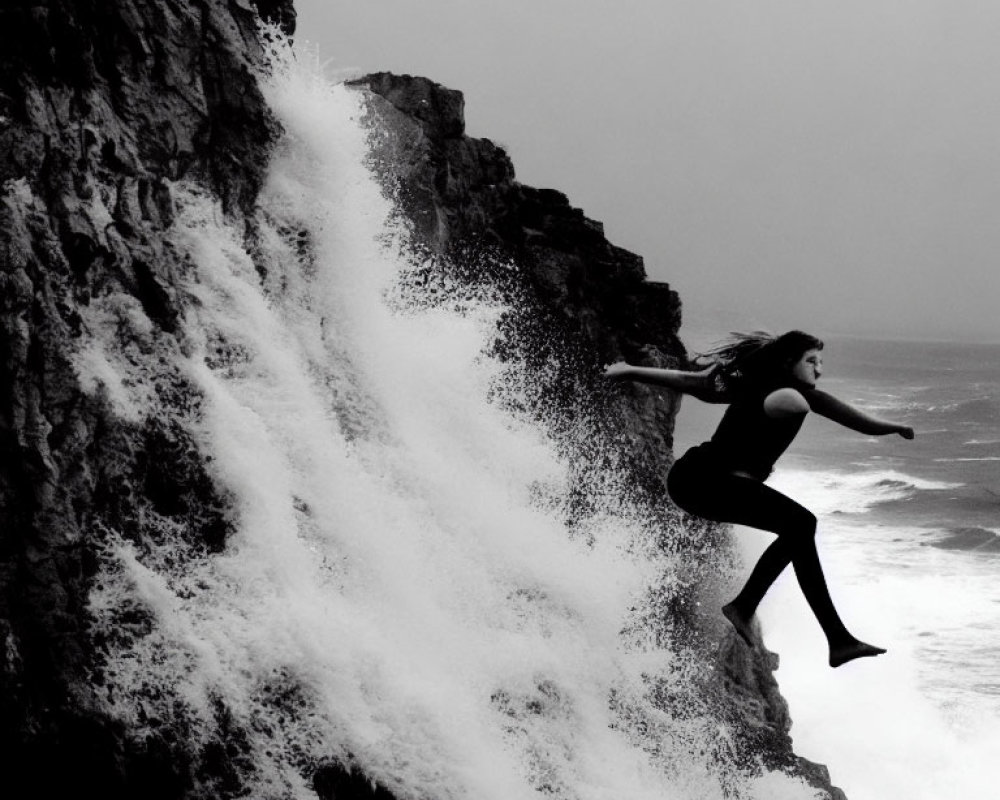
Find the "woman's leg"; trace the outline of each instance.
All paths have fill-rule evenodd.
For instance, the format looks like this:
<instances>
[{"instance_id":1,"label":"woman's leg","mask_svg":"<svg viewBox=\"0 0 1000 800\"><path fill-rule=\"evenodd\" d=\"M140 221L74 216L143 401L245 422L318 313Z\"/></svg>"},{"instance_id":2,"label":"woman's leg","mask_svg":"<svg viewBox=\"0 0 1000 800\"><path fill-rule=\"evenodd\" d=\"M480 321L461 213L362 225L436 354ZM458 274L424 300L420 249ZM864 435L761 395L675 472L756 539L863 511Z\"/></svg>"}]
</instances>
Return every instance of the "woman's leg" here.
<instances>
[{"instance_id":1,"label":"woman's leg","mask_svg":"<svg viewBox=\"0 0 1000 800\"><path fill-rule=\"evenodd\" d=\"M792 560L791 549L780 535L762 554L741 591L733 601L723 607L722 612L730 621L747 644L752 647L751 630L751 621L760 602L770 587Z\"/></svg>"},{"instance_id":2,"label":"woman's leg","mask_svg":"<svg viewBox=\"0 0 1000 800\"><path fill-rule=\"evenodd\" d=\"M760 601L783 569L791 562L802 591L832 647L852 639L836 611L831 599L815 545L816 519L812 513L794 501L759 481L731 474L718 489L714 512L717 520L746 525L775 533L779 538L765 550L738 596L730 605L745 619L752 617Z\"/></svg>"},{"instance_id":3,"label":"woman's leg","mask_svg":"<svg viewBox=\"0 0 1000 800\"><path fill-rule=\"evenodd\" d=\"M763 552L740 594L722 610L743 638L749 642L749 624L761 599L784 568L791 562L802 592L827 637L830 648L830 662L833 667L863 655L875 655L884 651L861 642L849 633L838 615L831 599L815 545L816 519L812 513L794 501L757 480L728 473L700 474L682 472L670 482L671 494L682 508L715 521L741 524L775 533L779 537Z\"/></svg>"}]
</instances>

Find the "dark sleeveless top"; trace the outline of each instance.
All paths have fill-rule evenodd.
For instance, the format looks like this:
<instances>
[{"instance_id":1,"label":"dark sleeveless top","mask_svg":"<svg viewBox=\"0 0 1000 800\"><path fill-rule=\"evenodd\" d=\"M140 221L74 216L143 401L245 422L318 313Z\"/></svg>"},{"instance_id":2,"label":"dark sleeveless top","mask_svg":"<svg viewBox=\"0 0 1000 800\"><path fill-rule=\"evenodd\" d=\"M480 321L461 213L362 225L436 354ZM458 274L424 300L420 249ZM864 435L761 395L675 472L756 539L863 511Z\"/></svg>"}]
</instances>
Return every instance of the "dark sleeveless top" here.
<instances>
[{"instance_id":1,"label":"dark sleeveless top","mask_svg":"<svg viewBox=\"0 0 1000 800\"><path fill-rule=\"evenodd\" d=\"M698 448L718 465L729 471L741 471L761 480L766 479L772 471L775 463L795 438L806 417L805 413L775 418L770 417L765 413L763 405L766 395L758 395L735 401L729 406L711 440Z\"/></svg>"}]
</instances>

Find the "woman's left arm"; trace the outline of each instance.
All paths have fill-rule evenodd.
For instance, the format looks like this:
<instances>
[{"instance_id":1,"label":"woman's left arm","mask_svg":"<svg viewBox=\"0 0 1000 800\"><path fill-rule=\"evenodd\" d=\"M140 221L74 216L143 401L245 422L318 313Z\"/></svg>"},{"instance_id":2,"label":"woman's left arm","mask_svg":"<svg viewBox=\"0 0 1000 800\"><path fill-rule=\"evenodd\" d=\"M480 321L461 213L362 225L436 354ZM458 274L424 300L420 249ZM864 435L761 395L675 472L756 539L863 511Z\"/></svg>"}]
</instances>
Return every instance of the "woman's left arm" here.
<instances>
[{"instance_id":1,"label":"woman's left arm","mask_svg":"<svg viewBox=\"0 0 1000 800\"><path fill-rule=\"evenodd\" d=\"M808 402L811 410L846 427L864 434L877 435L898 434L906 439L914 439L914 431L911 427L885 420L863 411L821 390L810 389L803 392Z\"/></svg>"}]
</instances>

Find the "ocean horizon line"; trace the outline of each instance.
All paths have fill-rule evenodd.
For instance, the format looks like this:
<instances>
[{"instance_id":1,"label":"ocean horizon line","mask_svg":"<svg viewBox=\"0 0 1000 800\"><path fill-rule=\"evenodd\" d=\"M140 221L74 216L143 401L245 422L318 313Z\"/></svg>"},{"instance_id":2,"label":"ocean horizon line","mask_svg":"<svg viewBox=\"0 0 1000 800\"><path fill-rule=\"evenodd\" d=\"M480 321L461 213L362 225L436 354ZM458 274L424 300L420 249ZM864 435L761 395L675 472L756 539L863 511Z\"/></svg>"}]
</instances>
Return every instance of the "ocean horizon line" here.
<instances>
[{"instance_id":1,"label":"ocean horizon line","mask_svg":"<svg viewBox=\"0 0 1000 800\"><path fill-rule=\"evenodd\" d=\"M970 346L995 347L1000 346L1000 333L994 338L975 338L959 335L951 336L928 334L876 333L863 333L803 327L823 339L839 341L877 342L909 344ZM681 325L680 338L686 343L693 341L706 341L714 342L724 338L734 331L760 329L760 326L720 326L715 330L703 326L691 327ZM771 326L761 328L777 333L791 328Z\"/></svg>"}]
</instances>

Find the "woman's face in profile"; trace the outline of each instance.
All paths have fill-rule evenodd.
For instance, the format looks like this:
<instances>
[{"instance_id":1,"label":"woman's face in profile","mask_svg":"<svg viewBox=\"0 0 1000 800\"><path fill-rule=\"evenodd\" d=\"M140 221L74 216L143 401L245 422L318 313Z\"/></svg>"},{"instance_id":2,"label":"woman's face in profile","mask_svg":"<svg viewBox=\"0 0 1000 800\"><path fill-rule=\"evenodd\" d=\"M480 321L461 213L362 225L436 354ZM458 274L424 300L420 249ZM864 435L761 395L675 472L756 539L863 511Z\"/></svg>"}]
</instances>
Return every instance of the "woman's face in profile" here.
<instances>
[{"instance_id":1,"label":"woman's face in profile","mask_svg":"<svg viewBox=\"0 0 1000 800\"><path fill-rule=\"evenodd\" d=\"M799 382L811 387L815 385L822 373L822 354L820 350L816 349L810 349L805 352L798 361L794 363L791 369L792 376Z\"/></svg>"}]
</instances>

